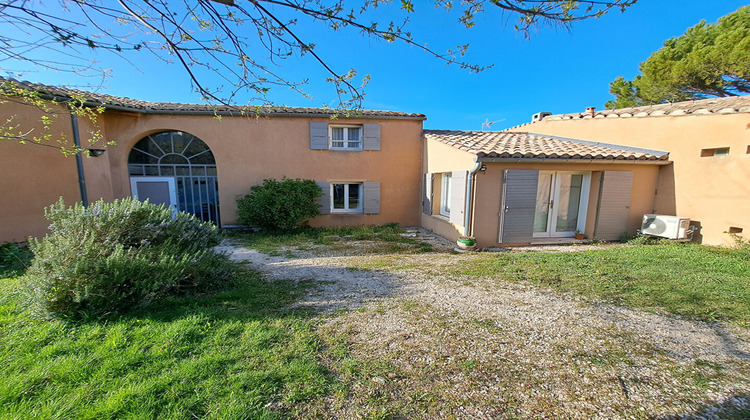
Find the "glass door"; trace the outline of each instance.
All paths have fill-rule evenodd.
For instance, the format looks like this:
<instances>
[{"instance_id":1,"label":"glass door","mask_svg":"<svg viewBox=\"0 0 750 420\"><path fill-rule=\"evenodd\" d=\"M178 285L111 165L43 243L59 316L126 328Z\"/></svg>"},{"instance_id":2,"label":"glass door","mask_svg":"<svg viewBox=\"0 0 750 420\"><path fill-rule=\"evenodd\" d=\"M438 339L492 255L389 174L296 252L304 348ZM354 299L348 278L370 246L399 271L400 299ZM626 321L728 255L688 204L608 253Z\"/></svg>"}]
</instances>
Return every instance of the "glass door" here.
<instances>
[{"instance_id":1,"label":"glass door","mask_svg":"<svg viewBox=\"0 0 750 420\"><path fill-rule=\"evenodd\" d=\"M534 223L534 237L574 237L576 230L584 231L586 211L588 200L588 192L590 184L590 174L582 172L546 172L540 171L537 188L537 193Z\"/></svg>"}]
</instances>

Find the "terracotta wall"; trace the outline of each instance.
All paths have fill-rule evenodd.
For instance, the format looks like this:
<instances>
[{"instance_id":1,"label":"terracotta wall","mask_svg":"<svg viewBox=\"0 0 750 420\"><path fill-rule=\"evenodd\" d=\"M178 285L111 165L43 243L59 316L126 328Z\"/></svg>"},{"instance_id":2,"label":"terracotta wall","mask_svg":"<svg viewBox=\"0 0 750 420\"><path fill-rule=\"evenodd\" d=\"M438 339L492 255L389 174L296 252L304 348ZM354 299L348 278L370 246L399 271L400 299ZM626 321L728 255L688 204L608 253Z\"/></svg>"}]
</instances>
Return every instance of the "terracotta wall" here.
<instances>
[{"instance_id":1,"label":"terracotta wall","mask_svg":"<svg viewBox=\"0 0 750 420\"><path fill-rule=\"evenodd\" d=\"M168 130L184 131L198 137L208 145L216 158L220 198L222 225L236 224L236 198L249 193L251 186L259 184L266 178L303 178L321 181L381 182L381 213L372 215L356 214L334 214L319 216L310 223L315 226L373 225L395 222L405 225L418 225L419 219L420 189L419 191L422 122L418 120L382 120L362 119L332 120L324 118L313 119L297 117L224 117L220 120L210 116L180 116L125 114L111 114L106 117L107 128L117 142L109 154L115 196L122 197L131 195L127 167L128 154L133 145L147 134ZM318 121L343 124L381 123L381 151L335 151L310 149L309 121Z\"/></svg>"},{"instance_id":2,"label":"terracotta wall","mask_svg":"<svg viewBox=\"0 0 750 420\"><path fill-rule=\"evenodd\" d=\"M742 228L747 238L750 231L750 156L750 113L606 118L591 118L576 120L546 120L521 127L523 131L635 146L669 151L673 165L663 167L660 171L659 190L656 201L656 212L690 218L703 226L698 239L706 244L726 245L731 243L731 238L726 233L731 227ZM702 149L730 147L729 156L701 157Z\"/></svg>"},{"instance_id":3,"label":"terracotta wall","mask_svg":"<svg viewBox=\"0 0 750 420\"><path fill-rule=\"evenodd\" d=\"M47 233L48 223L44 217L44 208L62 197L70 204L81 200L76 160L74 156L66 156L56 147L59 139L72 149L73 143L70 114L63 106L51 105L53 111L50 115L53 122L49 132L52 136L47 147L31 143L21 144L14 140L0 140L0 243L26 240L29 236L42 237ZM94 201L101 197L111 200L112 192L106 155L104 157L83 159L84 175L89 200ZM44 129L39 119L45 114L35 106L23 105L9 101L0 104L0 114L4 118L13 117L13 124L20 124L19 130L25 132L31 131L31 136L41 133ZM85 119L79 119L82 147L88 147L89 131L95 127Z\"/></svg>"}]
</instances>

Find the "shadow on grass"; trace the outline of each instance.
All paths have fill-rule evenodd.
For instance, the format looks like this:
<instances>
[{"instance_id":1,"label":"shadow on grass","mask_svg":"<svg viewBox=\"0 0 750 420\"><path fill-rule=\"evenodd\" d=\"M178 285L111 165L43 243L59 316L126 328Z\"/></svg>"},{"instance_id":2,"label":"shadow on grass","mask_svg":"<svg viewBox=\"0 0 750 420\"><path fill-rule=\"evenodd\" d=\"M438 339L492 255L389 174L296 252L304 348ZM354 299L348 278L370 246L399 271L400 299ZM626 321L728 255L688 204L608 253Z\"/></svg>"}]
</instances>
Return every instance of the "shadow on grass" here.
<instances>
[{"instance_id":1,"label":"shadow on grass","mask_svg":"<svg viewBox=\"0 0 750 420\"><path fill-rule=\"evenodd\" d=\"M698 410L688 413L682 413L674 415L660 416L653 417L658 420L700 419L712 418L729 420L742 420L750 418L750 394L744 393L739 393L715 402L710 402L704 407Z\"/></svg>"}]
</instances>

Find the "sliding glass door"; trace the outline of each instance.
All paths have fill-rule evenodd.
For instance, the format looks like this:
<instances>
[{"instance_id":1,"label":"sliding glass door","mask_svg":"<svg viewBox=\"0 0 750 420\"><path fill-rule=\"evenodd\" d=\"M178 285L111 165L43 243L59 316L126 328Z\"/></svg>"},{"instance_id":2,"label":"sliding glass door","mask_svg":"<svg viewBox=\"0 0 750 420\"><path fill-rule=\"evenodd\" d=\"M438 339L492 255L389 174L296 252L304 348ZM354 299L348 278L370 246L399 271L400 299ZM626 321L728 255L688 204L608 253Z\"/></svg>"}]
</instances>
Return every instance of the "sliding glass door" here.
<instances>
[{"instance_id":1,"label":"sliding glass door","mask_svg":"<svg viewBox=\"0 0 750 420\"><path fill-rule=\"evenodd\" d=\"M590 173L582 172L540 171L538 179L534 220L534 237L574 237L576 229L583 232L585 225L586 210L590 185Z\"/></svg>"}]
</instances>

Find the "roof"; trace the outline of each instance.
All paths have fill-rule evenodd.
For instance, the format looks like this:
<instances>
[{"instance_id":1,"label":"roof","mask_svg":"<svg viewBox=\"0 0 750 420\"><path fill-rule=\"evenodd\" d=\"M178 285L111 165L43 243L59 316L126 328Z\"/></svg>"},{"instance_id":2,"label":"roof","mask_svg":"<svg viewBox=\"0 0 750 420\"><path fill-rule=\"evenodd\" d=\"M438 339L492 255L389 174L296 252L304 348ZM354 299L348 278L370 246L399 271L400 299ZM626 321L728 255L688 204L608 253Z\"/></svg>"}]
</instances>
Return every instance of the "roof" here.
<instances>
[{"instance_id":1,"label":"roof","mask_svg":"<svg viewBox=\"0 0 750 420\"><path fill-rule=\"evenodd\" d=\"M544 120L563 120L597 118L613 118L657 116L673 116L719 114L744 113L750 113L750 95L687 101L617 109L611 110L594 111L593 116L587 112L553 115L545 117Z\"/></svg>"},{"instance_id":2,"label":"roof","mask_svg":"<svg viewBox=\"0 0 750 420\"><path fill-rule=\"evenodd\" d=\"M597 142L524 132L501 132L425 130L423 135L428 139L435 140L460 150L476 155L479 160L495 160L499 159L518 160L531 160L590 161L628 161L659 162L668 160L668 152Z\"/></svg>"},{"instance_id":3,"label":"roof","mask_svg":"<svg viewBox=\"0 0 750 420\"><path fill-rule=\"evenodd\" d=\"M15 80L0 78L0 82L8 80L22 87L38 92L48 99L64 102L79 96L86 99L85 105L97 107L102 105L105 109L150 114L167 114L174 115L183 114L202 115L206 114L215 115L251 115L301 117L323 117L379 119L411 119L422 120L426 119L424 114L374 110L363 110L357 109L347 110L327 108L314 108L275 106L253 106L198 104L192 104L165 102L151 102L80 90Z\"/></svg>"}]
</instances>

